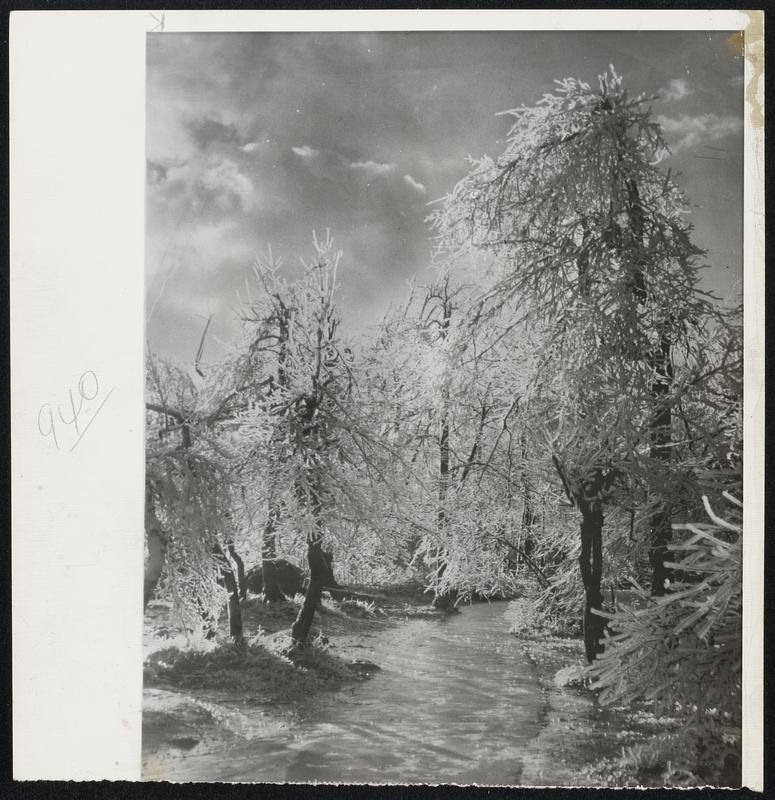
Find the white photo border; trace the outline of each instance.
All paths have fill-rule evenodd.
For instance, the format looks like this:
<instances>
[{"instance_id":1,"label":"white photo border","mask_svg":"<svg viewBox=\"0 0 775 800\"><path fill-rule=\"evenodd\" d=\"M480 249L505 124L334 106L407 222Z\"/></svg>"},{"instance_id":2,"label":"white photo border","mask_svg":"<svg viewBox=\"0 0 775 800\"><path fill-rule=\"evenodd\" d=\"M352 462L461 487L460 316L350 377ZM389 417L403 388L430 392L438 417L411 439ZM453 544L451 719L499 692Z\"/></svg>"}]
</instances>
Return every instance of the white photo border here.
<instances>
[{"instance_id":1,"label":"white photo border","mask_svg":"<svg viewBox=\"0 0 775 800\"><path fill-rule=\"evenodd\" d=\"M501 30L745 30L745 163L744 198L745 419L744 666L743 785L763 789L764 167L763 13L759 11L543 10L241 11L15 11L10 16L11 375L12 475L13 770L15 779L92 780L140 779L143 508L145 41L148 32L260 31ZM47 413L74 393L99 408L73 439L53 441Z\"/></svg>"}]
</instances>

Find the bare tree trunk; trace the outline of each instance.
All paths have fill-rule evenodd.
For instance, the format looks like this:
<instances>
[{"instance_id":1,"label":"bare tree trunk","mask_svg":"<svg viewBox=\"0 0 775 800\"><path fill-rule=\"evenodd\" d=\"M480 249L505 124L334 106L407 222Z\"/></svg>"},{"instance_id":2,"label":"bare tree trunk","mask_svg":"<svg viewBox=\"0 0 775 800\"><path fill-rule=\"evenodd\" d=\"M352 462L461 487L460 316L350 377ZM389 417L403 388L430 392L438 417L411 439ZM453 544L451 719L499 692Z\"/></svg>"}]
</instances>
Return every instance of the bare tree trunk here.
<instances>
[{"instance_id":1,"label":"bare tree trunk","mask_svg":"<svg viewBox=\"0 0 775 800\"><path fill-rule=\"evenodd\" d=\"M670 338L663 325L660 335L659 348L647 354L648 365L655 373L651 388L653 403L653 415L650 427L650 457L664 466L659 477L662 488L669 482L669 466L672 455L672 417L670 405L667 401L672 387L673 373ZM662 596L665 592L665 584L670 572L665 565L668 552L667 547L672 536L672 514L669 503L662 497L659 508L652 514L650 522L650 540L649 559L652 570L651 593L655 596ZM633 180L627 185L631 224L631 237L637 251L643 247L643 212L637 185ZM638 304L646 303L648 293L646 280L642 270L637 268L633 273L633 294Z\"/></svg>"},{"instance_id":2,"label":"bare tree trunk","mask_svg":"<svg viewBox=\"0 0 775 800\"><path fill-rule=\"evenodd\" d=\"M669 465L671 460L672 418L670 405L665 401L670 392L672 381L672 365L669 339L663 334L660 341L660 350L651 358L657 375L652 388L655 410L650 432L651 436L650 456L666 466L661 481L667 486ZM668 547L672 534L672 516L669 504L663 498L661 506L652 516L650 522L650 532L651 536L649 558L652 569L651 594L655 596L662 596L665 592L665 585L670 573L665 565L668 555Z\"/></svg>"},{"instance_id":3,"label":"bare tree trunk","mask_svg":"<svg viewBox=\"0 0 775 800\"><path fill-rule=\"evenodd\" d=\"M240 643L243 639L243 627L240 600L238 586L234 574L231 570L224 570L223 577L225 587L229 593L228 606L229 633L234 643Z\"/></svg>"},{"instance_id":4,"label":"bare tree trunk","mask_svg":"<svg viewBox=\"0 0 775 800\"><path fill-rule=\"evenodd\" d=\"M331 565L326 560L322 545L321 516L323 508L323 494L322 479L319 461L312 466L307 474L308 491L304 493L298 485L297 490L301 498L305 496L314 521L314 531L308 534L307 542L308 548L307 553L310 577L302 606L291 630L291 636L294 644L303 646L307 642L315 613L320 602L325 583L331 572ZM312 398L306 402L302 422L301 434L314 453L313 462L317 460L317 455L320 448L320 429L314 421L318 403Z\"/></svg>"},{"instance_id":5,"label":"bare tree trunk","mask_svg":"<svg viewBox=\"0 0 775 800\"><path fill-rule=\"evenodd\" d=\"M323 573L324 586L327 588L338 588L340 585L335 578L333 570L333 553L327 550L322 550L322 555L325 566Z\"/></svg>"},{"instance_id":6,"label":"bare tree trunk","mask_svg":"<svg viewBox=\"0 0 775 800\"><path fill-rule=\"evenodd\" d=\"M446 524L446 514L445 507L449 477L449 459L450 455L449 438L449 426L446 413L441 421L439 441L439 493L438 528L441 534ZM434 607L445 610L453 609L458 599L458 593L456 589L452 588L444 592L436 594L433 603ZM441 579L447 568L444 552L440 547L436 558L442 562L436 575Z\"/></svg>"},{"instance_id":7,"label":"bare tree trunk","mask_svg":"<svg viewBox=\"0 0 775 800\"><path fill-rule=\"evenodd\" d=\"M315 613L320 602L325 583L325 579L328 569L319 539L315 539L308 542L308 562L310 570L310 578L302 607L292 627L291 636L294 643L302 645L307 642Z\"/></svg>"},{"instance_id":8,"label":"bare tree trunk","mask_svg":"<svg viewBox=\"0 0 775 800\"><path fill-rule=\"evenodd\" d=\"M229 555L235 564L237 569L237 576L236 574L239 598L243 601L246 597L247 589L244 562L237 552L233 544L229 544L228 549Z\"/></svg>"},{"instance_id":9,"label":"bare tree trunk","mask_svg":"<svg viewBox=\"0 0 775 800\"><path fill-rule=\"evenodd\" d=\"M449 479L449 459L450 455L449 436L449 426L446 413L441 422L439 440L439 501L440 505L438 513L438 521L440 529L444 527L446 520L446 513L444 507Z\"/></svg>"},{"instance_id":10,"label":"bare tree trunk","mask_svg":"<svg viewBox=\"0 0 775 800\"><path fill-rule=\"evenodd\" d=\"M243 628L239 589L233 570L221 548L216 546L215 553L221 563L220 576L221 580L228 593L228 615L230 636L235 645L243 641Z\"/></svg>"},{"instance_id":11,"label":"bare tree trunk","mask_svg":"<svg viewBox=\"0 0 775 800\"><path fill-rule=\"evenodd\" d=\"M149 602L153 597L165 563L167 548L167 541L159 521L156 515L152 497L149 491L146 491L145 510L145 527L149 557L144 574L144 592L143 609L145 610Z\"/></svg>"},{"instance_id":12,"label":"bare tree trunk","mask_svg":"<svg viewBox=\"0 0 775 800\"><path fill-rule=\"evenodd\" d=\"M601 589L602 569L602 543L603 515L601 494L603 482L603 477L600 470L595 469L591 478L581 482L574 496L561 473L569 498L577 503L582 519L580 527L581 549L579 560L580 570L585 592L585 602L582 623L586 658L590 664L603 649L602 640L605 628L605 622L603 618L595 614L594 610L602 610L602 593ZM578 261L580 295L589 297L591 285L589 254L586 246L590 231L584 226L584 246ZM615 238L618 232L614 229L613 234Z\"/></svg>"},{"instance_id":13,"label":"bare tree trunk","mask_svg":"<svg viewBox=\"0 0 775 800\"><path fill-rule=\"evenodd\" d=\"M594 478L584 483L577 499L582 518L580 529L581 537L581 552L579 558L580 571L585 591L585 604L583 620L584 643L587 660L591 663L603 649L602 644L606 623L604 618L593 612L602 609L602 593L601 589L602 567L602 532L604 520L600 495L602 487L602 477L597 470Z\"/></svg>"},{"instance_id":14,"label":"bare tree trunk","mask_svg":"<svg viewBox=\"0 0 775 800\"><path fill-rule=\"evenodd\" d=\"M440 423L439 444L438 531L442 533L447 523L445 507L448 493L449 477L450 446L449 439L450 435L449 420L447 412L448 396L448 389L443 390L444 409ZM457 589L451 588L442 593L436 593L433 604L437 609L450 610L454 608L458 599ZM447 295L447 285L445 285L442 300L442 316L440 337L443 342L447 337L451 318L452 308L451 303ZM447 570L446 555L442 547L438 549L436 562L441 561L437 574L437 578L441 578Z\"/></svg>"}]
</instances>

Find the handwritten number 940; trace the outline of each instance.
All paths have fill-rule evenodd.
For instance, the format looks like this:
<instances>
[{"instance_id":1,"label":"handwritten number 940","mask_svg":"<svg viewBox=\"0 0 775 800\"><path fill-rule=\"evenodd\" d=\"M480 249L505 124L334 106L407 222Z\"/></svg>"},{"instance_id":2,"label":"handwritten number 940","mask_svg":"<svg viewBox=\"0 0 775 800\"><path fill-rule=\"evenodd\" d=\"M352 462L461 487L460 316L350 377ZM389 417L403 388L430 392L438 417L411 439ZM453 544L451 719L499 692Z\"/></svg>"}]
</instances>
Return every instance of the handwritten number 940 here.
<instances>
[{"instance_id":1,"label":"handwritten number 940","mask_svg":"<svg viewBox=\"0 0 775 800\"><path fill-rule=\"evenodd\" d=\"M88 405L84 410L84 402L89 403L96 400L100 393L100 384L95 371L87 370L80 375L75 393L72 387L68 389L68 403L63 411L62 405L56 405L56 412L51 404L45 403L39 408L37 421L39 433L45 437L51 437L57 449L60 449L60 439L58 432L64 430L73 432L76 438L69 450L75 449L112 392L113 388L106 394L96 409L91 414Z\"/></svg>"}]
</instances>

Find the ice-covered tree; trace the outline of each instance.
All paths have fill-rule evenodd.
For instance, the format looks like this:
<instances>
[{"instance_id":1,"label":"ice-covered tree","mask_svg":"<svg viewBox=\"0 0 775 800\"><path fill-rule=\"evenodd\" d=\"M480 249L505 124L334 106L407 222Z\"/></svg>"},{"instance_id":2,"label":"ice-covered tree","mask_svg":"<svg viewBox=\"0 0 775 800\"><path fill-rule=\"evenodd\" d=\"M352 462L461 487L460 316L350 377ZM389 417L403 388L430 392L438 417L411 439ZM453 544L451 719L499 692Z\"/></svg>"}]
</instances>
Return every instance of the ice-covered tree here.
<instances>
[{"instance_id":1,"label":"ice-covered tree","mask_svg":"<svg viewBox=\"0 0 775 800\"><path fill-rule=\"evenodd\" d=\"M314 253L299 280L288 283L281 279L280 265L269 257L256 262L254 296L245 315L244 338L232 363L247 405L238 419L245 452L245 476L250 476L252 502L264 509L263 555L275 551L272 537L281 534L304 545L310 573L305 599L291 634L295 642L305 643L324 588L335 586L330 554L350 540L353 528L369 524L377 533L384 522L380 515L392 501L390 475L394 449L380 435L382 405L368 389L364 371L365 359L358 360L352 346L342 336L336 298L338 269L341 257L329 235L323 240L314 239Z\"/></svg>"},{"instance_id":2,"label":"ice-covered tree","mask_svg":"<svg viewBox=\"0 0 775 800\"><path fill-rule=\"evenodd\" d=\"M197 384L185 370L163 361L149 353L146 366L146 492L145 525L147 554L144 585L144 607L149 603L162 577L166 595L172 600L174 614L189 630L204 626L212 631L224 601L228 599L230 633L235 642L243 638L238 579L241 561L234 548L232 464L236 447L219 429L219 423L231 415L234 396L228 385L228 375L215 371L208 380Z\"/></svg>"},{"instance_id":3,"label":"ice-covered tree","mask_svg":"<svg viewBox=\"0 0 775 800\"><path fill-rule=\"evenodd\" d=\"M474 252L488 255L484 287L473 309L479 324L512 319L535 357L523 407L531 421L526 430L553 465L570 502L581 515L579 566L585 594L585 640L590 660L599 652L604 622L593 612L602 608L603 528L606 507L633 508L639 533L646 528L653 594L662 594L668 574L665 564L673 512L686 503L691 474L676 463L675 433L678 406L701 393L714 368L706 354L708 335L724 323L698 287L701 251L692 243L686 200L671 175L658 167L667 150L645 96L631 97L612 67L595 89L576 79L564 79L535 105L505 112L514 118L502 156L475 161L469 174L456 186L435 215L440 259L451 267Z\"/></svg>"},{"instance_id":4,"label":"ice-covered tree","mask_svg":"<svg viewBox=\"0 0 775 800\"><path fill-rule=\"evenodd\" d=\"M524 432L519 411L521 361L513 356L511 330L476 326L468 315L474 287L446 276L430 286L415 288L408 302L389 318L383 330L381 358L398 378L394 379L395 412L391 416L411 461L410 489L404 496L405 524L414 530L410 548L414 563L423 568L428 589L433 592L436 606L447 607L473 595L489 595L510 590L517 560L531 560L524 550L521 523L526 513L533 523L539 516L524 466Z\"/></svg>"}]
</instances>

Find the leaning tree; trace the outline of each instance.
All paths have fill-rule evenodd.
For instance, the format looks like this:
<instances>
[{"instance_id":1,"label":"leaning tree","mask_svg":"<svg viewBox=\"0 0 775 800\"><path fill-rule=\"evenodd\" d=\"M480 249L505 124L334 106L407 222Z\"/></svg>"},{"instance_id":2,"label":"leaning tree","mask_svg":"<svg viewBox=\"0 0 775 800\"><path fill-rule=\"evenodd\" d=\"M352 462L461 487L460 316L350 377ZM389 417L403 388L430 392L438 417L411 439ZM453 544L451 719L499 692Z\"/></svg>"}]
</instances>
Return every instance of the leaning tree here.
<instances>
[{"instance_id":1,"label":"leaning tree","mask_svg":"<svg viewBox=\"0 0 775 800\"><path fill-rule=\"evenodd\" d=\"M630 507L648 540L653 594L664 593L668 572L665 562L674 508L682 503L689 474L675 480L674 439L677 403L703 388L698 371L714 306L698 289L700 251L691 241L686 199L670 175L657 166L668 150L644 96L630 97L612 66L596 89L576 79L564 79L535 105L506 112L514 118L502 156L474 161L470 172L454 189L434 216L442 262L452 266L476 253L487 253L489 269L474 312L479 323L513 318L536 359L523 406L531 419L527 431L546 448L544 463L552 463L570 503L581 515L579 566L585 594L585 644L590 661L598 654L605 623L594 611L602 608L603 524L607 506Z\"/></svg>"},{"instance_id":2,"label":"leaning tree","mask_svg":"<svg viewBox=\"0 0 775 800\"><path fill-rule=\"evenodd\" d=\"M275 537L282 533L290 542L304 543L310 574L304 601L292 630L293 641L301 645L307 640L323 591L335 585L331 564L332 552L352 538L352 528L368 524L377 532L384 523L385 509L398 501L390 476L397 448L380 435L382 407L360 383L364 373L351 345L342 337L337 302L337 274L341 256L329 234L324 240L314 239L314 255L304 266L304 274L296 281L284 282L279 264L270 257L258 260L255 271L255 298L244 313L245 333L234 360L237 383L244 387L245 408L237 421L244 450L242 480L251 482L254 507L264 507L263 547L266 564L276 551Z\"/></svg>"}]
</instances>

